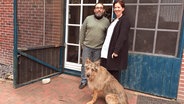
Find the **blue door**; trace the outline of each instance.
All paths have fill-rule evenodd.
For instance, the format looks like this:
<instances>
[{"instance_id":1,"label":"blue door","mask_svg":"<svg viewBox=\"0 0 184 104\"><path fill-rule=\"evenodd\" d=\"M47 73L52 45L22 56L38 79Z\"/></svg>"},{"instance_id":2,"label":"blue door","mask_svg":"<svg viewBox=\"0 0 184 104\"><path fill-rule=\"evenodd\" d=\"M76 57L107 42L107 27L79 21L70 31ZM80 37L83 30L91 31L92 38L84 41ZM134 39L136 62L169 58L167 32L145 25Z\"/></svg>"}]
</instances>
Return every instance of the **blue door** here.
<instances>
[{"instance_id":1,"label":"blue door","mask_svg":"<svg viewBox=\"0 0 184 104\"><path fill-rule=\"evenodd\" d=\"M184 0L154 0L156 1L150 0L135 0L131 1L129 0L125 0L126 4L126 12L129 16L132 25L130 35L130 39L129 60L128 69L124 72L122 72L122 76L121 80L125 88L145 93L170 98L176 98L178 89L181 62L182 58L183 46L183 31L184 26L182 22L183 12L183 6Z\"/></svg>"}]
</instances>

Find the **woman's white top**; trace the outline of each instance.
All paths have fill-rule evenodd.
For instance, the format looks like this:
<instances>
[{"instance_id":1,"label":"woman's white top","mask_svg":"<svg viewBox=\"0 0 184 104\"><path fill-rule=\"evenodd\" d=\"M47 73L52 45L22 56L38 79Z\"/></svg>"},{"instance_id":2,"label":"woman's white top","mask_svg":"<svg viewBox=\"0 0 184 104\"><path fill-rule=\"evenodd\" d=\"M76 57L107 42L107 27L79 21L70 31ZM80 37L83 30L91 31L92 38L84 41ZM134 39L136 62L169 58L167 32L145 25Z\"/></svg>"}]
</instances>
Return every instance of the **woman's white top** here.
<instances>
[{"instance_id":1,"label":"woman's white top","mask_svg":"<svg viewBox=\"0 0 184 104\"><path fill-rule=\"evenodd\" d=\"M108 28L106 37L102 47L101 54L101 58L107 58L108 54L109 46L111 39L114 29L114 28L116 25L119 19L117 17L110 25Z\"/></svg>"}]
</instances>

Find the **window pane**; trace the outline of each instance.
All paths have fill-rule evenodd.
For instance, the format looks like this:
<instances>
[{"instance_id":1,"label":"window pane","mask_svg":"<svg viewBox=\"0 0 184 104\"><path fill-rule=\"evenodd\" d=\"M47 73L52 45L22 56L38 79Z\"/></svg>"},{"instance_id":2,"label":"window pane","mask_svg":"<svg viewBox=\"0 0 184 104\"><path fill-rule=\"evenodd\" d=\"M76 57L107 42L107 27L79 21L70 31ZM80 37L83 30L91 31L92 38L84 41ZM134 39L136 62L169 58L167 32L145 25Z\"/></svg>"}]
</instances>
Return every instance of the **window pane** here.
<instances>
[{"instance_id":1,"label":"window pane","mask_svg":"<svg viewBox=\"0 0 184 104\"><path fill-rule=\"evenodd\" d=\"M83 22L85 18L90 15L94 14L94 6L84 6L83 9ZM106 17L110 20L111 20L112 8L112 6L104 6L105 11L106 11L104 15Z\"/></svg>"},{"instance_id":2,"label":"window pane","mask_svg":"<svg viewBox=\"0 0 184 104\"><path fill-rule=\"evenodd\" d=\"M69 3L72 4L78 4L82 1L80 0L70 0Z\"/></svg>"},{"instance_id":3,"label":"window pane","mask_svg":"<svg viewBox=\"0 0 184 104\"><path fill-rule=\"evenodd\" d=\"M161 3L182 3L184 1L182 0L161 0Z\"/></svg>"},{"instance_id":4,"label":"window pane","mask_svg":"<svg viewBox=\"0 0 184 104\"><path fill-rule=\"evenodd\" d=\"M110 22L111 20L112 8L112 6L106 6L104 7L106 12L105 12L104 16L108 18Z\"/></svg>"},{"instance_id":5,"label":"window pane","mask_svg":"<svg viewBox=\"0 0 184 104\"><path fill-rule=\"evenodd\" d=\"M99 2L104 3L112 3L112 0L99 0Z\"/></svg>"},{"instance_id":6,"label":"window pane","mask_svg":"<svg viewBox=\"0 0 184 104\"><path fill-rule=\"evenodd\" d=\"M133 44L134 34L134 30L131 29L129 33L129 49L130 51L133 50Z\"/></svg>"},{"instance_id":7,"label":"window pane","mask_svg":"<svg viewBox=\"0 0 184 104\"><path fill-rule=\"evenodd\" d=\"M80 7L78 6L70 6L69 9L69 24L79 24L80 20Z\"/></svg>"},{"instance_id":8,"label":"window pane","mask_svg":"<svg viewBox=\"0 0 184 104\"><path fill-rule=\"evenodd\" d=\"M135 50L136 51L141 52L145 52L152 53L153 49L154 35L155 32L153 31L138 30L136 35Z\"/></svg>"},{"instance_id":9,"label":"window pane","mask_svg":"<svg viewBox=\"0 0 184 104\"><path fill-rule=\"evenodd\" d=\"M157 13L157 6L141 6L139 7L138 20L138 27L141 28L155 28Z\"/></svg>"},{"instance_id":10,"label":"window pane","mask_svg":"<svg viewBox=\"0 0 184 104\"><path fill-rule=\"evenodd\" d=\"M140 3L158 3L158 0L140 0Z\"/></svg>"},{"instance_id":11,"label":"window pane","mask_svg":"<svg viewBox=\"0 0 184 104\"><path fill-rule=\"evenodd\" d=\"M171 55L175 55L176 44L177 40L177 32L158 32L157 36L156 51L154 51L158 54L164 54Z\"/></svg>"},{"instance_id":12,"label":"window pane","mask_svg":"<svg viewBox=\"0 0 184 104\"><path fill-rule=\"evenodd\" d=\"M78 47L72 46L68 46L67 49L68 47L67 56L68 54L67 61L72 62L78 63Z\"/></svg>"},{"instance_id":13,"label":"window pane","mask_svg":"<svg viewBox=\"0 0 184 104\"><path fill-rule=\"evenodd\" d=\"M84 6L83 9L83 22L85 18L90 15L94 14L94 6Z\"/></svg>"},{"instance_id":14,"label":"window pane","mask_svg":"<svg viewBox=\"0 0 184 104\"><path fill-rule=\"evenodd\" d=\"M68 30L68 34L69 32L68 37L68 42L70 43L74 43L78 44L79 42L79 27L70 26Z\"/></svg>"},{"instance_id":15,"label":"window pane","mask_svg":"<svg viewBox=\"0 0 184 104\"><path fill-rule=\"evenodd\" d=\"M92 3L95 4L96 2L96 0L83 0L83 3L90 3L88 4Z\"/></svg>"},{"instance_id":16,"label":"window pane","mask_svg":"<svg viewBox=\"0 0 184 104\"><path fill-rule=\"evenodd\" d=\"M125 4L128 3L137 3L137 0L124 0Z\"/></svg>"},{"instance_id":17,"label":"window pane","mask_svg":"<svg viewBox=\"0 0 184 104\"><path fill-rule=\"evenodd\" d=\"M81 47L80 54L80 62L78 63L82 64L82 49Z\"/></svg>"},{"instance_id":18,"label":"window pane","mask_svg":"<svg viewBox=\"0 0 184 104\"><path fill-rule=\"evenodd\" d=\"M131 23L131 27L135 27L135 23L136 11L136 6L126 6L126 13L128 16Z\"/></svg>"},{"instance_id":19,"label":"window pane","mask_svg":"<svg viewBox=\"0 0 184 104\"><path fill-rule=\"evenodd\" d=\"M175 12L178 11L179 11L183 8L180 6L161 6L160 9L160 13L158 27L160 29L175 29L175 30L179 29L179 25L181 13L179 12Z\"/></svg>"}]
</instances>

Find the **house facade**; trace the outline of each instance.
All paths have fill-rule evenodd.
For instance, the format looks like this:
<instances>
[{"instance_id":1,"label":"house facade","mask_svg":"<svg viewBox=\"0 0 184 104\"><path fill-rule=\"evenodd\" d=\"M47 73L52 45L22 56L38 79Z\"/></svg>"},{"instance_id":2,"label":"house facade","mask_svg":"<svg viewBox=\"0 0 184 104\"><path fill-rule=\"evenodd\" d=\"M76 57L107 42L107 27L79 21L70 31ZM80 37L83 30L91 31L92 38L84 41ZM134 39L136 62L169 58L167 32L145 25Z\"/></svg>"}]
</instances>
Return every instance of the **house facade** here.
<instances>
[{"instance_id":1,"label":"house facade","mask_svg":"<svg viewBox=\"0 0 184 104\"><path fill-rule=\"evenodd\" d=\"M105 16L111 21L113 18L112 0L56 0L0 0L0 59L1 57L0 63L8 65L10 64L14 64L14 74L15 78L14 84L17 85L25 85L24 84L44 76L49 76L55 73L66 73L74 75L80 75L81 65L81 47L79 44L79 32L85 17L93 13L95 3L100 2L104 3L106 11ZM130 19L131 25L131 30L129 35L130 39L129 60L128 69L124 72L122 72L121 83L128 89L163 97L180 100L184 100L184 93L182 89L184 88L183 50L184 42L183 31L184 25L183 18L184 0L124 0L126 4L126 12ZM48 68L53 69L51 72ZM26 78L21 78L22 75ZM43 69L47 67L46 71ZM39 66L41 64L44 66Z\"/></svg>"}]
</instances>

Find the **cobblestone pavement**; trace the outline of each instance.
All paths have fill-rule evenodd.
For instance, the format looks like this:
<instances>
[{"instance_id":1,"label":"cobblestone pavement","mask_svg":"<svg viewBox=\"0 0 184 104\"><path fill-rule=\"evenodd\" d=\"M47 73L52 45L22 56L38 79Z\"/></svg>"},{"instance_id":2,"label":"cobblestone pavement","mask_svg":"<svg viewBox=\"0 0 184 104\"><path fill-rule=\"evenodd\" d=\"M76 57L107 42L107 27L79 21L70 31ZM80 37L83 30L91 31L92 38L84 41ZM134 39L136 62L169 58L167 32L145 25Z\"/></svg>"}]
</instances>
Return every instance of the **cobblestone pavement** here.
<instances>
[{"instance_id":1,"label":"cobblestone pavement","mask_svg":"<svg viewBox=\"0 0 184 104\"><path fill-rule=\"evenodd\" d=\"M0 83L0 95L1 101L0 99L0 104L85 104L92 98L91 95L91 91L86 87L83 89L82 90L78 88L80 82L80 78L78 77L62 74L63 75L56 76L51 78L51 82L47 84L42 84L41 81L36 82L32 84L27 85L16 89L13 88L13 84L12 81L6 81L1 80ZM136 104L136 96L135 96L128 94L130 104ZM105 104L105 102L103 98L99 98L97 102L94 104Z\"/></svg>"}]
</instances>

